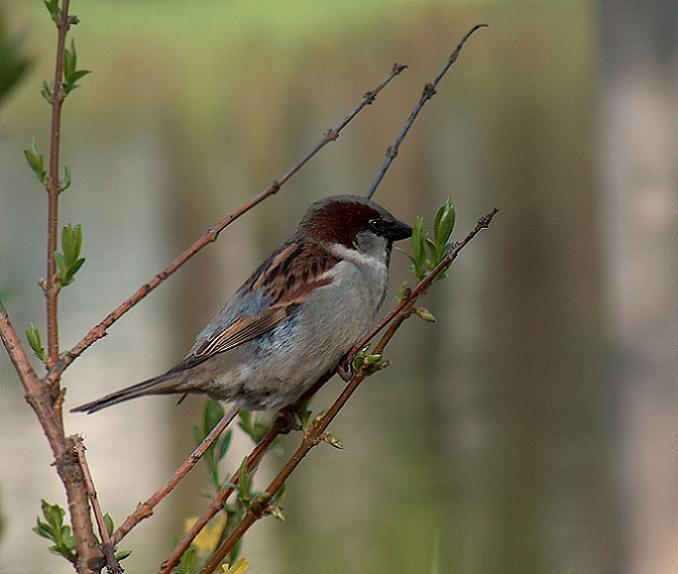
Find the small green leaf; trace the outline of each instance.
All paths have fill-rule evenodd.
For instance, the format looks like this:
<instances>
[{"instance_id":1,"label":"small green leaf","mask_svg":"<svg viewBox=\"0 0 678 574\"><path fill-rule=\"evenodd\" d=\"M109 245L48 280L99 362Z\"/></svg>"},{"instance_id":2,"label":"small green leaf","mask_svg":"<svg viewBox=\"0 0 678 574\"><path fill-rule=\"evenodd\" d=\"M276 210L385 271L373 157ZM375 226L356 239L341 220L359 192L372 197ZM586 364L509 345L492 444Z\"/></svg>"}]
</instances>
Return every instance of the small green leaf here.
<instances>
[{"instance_id":1,"label":"small green leaf","mask_svg":"<svg viewBox=\"0 0 678 574\"><path fill-rule=\"evenodd\" d=\"M31 323L29 327L26 331L26 337L29 344L34 353L37 358L44 362L46 361L46 357L45 353L44 348L41 341L41 336L39 330Z\"/></svg>"},{"instance_id":2,"label":"small green leaf","mask_svg":"<svg viewBox=\"0 0 678 574\"><path fill-rule=\"evenodd\" d=\"M72 86L71 85L71 90L78 86L74 84L76 83L75 82L80 79L86 75L91 73L91 70L77 70L73 72L69 78L69 82Z\"/></svg>"},{"instance_id":3,"label":"small green leaf","mask_svg":"<svg viewBox=\"0 0 678 574\"><path fill-rule=\"evenodd\" d=\"M52 105L52 85L46 81L43 81L42 87L40 93L44 100L45 99L48 104Z\"/></svg>"},{"instance_id":4,"label":"small green leaf","mask_svg":"<svg viewBox=\"0 0 678 574\"><path fill-rule=\"evenodd\" d=\"M233 434L230 429L225 435L221 442L219 447L218 460L221 461L226 455L229 449L232 439Z\"/></svg>"},{"instance_id":5,"label":"small green leaf","mask_svg":"<svg viewBox=\"0 0 678 574\"><path fill-rule=\"evenodd\" d=\"M69 52L68 48L64 48L63 61L63 76L65 81L68 82L71 75L75 70L77 57L77 53L75 51L74 43L75 42L71 41L71 49Z\"/></svg>"},{"instance_id":6,"label":"small green leaf","mask_svg":"<svg viewBox=\"0 0 678 574\"><path fill-rule=\"evenodd\" d=\"M60 191L61 192L65 191L67 189L71 186L72 181L70 169L68 166L65 166L64 172L64 178L61 184Z\"/></svg>"},{"instance_id":7,"label":"small green leaf","mask_svg":"<svg viewBox=\"0 0 678 574\"><path fill-rule=\"evenodd\" d=\"M31 149L25 149L24 152L25 157L29 166L38 180L45 184L46 184L48 177L44 167L44 160L43 155L37 148L35 138L33 138Z\"/></svg>"},{"instance_id":8,"label":"small green leaf","mask_svg":"<svg viewBox=\"0 0 678 574\"><path fill-rule=\"evenodd\" d=\"M238 477L238 482L239 498L246 504L250 499L250 476L248 472L247 464L248 462L247 457L245 457L242 462L239 470Z\"/></svg>"},{"instance_id":9,"label":"small green leaf","mask_svg":"<svg viewBox=\"0 0 678 574\"><path fill-rule=\"evenodd\" d=\"M455 225L456 213L453 205L449 197L446 202L438 210L436 216L436 220L434 224L434 236L437 244L441 247L447 244Z\"/></svg>"},{"instance_id":10,"label":"small green leaf","mask_svg":"<svg viewBox=\"0 0 678 574\"><path fill-rule=\"evenodd\" d=\"M107 532L110 537L113 533L115 528L113 519L112 518L109 513L106 513L103 517Z\"/></svg>"},{"instance_id":11,"label":"small green leaf","mask_svg":"<svg viewBox=\"0 0 678 574\"><path fill-rule=\"evenodd\" d=\"M58 21L59 11L58 0L44 0L44 4L49 12L52 19L55 23Z\"/></svg>"},{"instance_id":12,"label":"small green leaf","mask_svg":"<svg viewBox=\"0 0 678 574\"><path fill-rule=\"evenodd\" d=\"M204 413L204 424L203 428L205 436L218 424L225 414L223 406L220 402L208 399L205 406Z\"/></svg>"},{"instance_id":13,"label":"small green leaf","mask_svg":"<svg viewBox=\"0 0 678 574\"><path fill-rule=\"evenodd\" d=\"M37 524L32 530L37 534L42 537L55 542L56 537L53 530L51 526L43 522L37 516Z\"/></svg>"},{"instance_id":14,"label":"small green leaf","mask_svg":"<svg viewBox=\"0 0 678 574\"><path fill-rule=\"evenodd\" d=\"M115 553L115 556L116 560L121 561L125 559L131 555L133 551L131 550L122 550L120 551Z\"/></svg>"}]
</instances>

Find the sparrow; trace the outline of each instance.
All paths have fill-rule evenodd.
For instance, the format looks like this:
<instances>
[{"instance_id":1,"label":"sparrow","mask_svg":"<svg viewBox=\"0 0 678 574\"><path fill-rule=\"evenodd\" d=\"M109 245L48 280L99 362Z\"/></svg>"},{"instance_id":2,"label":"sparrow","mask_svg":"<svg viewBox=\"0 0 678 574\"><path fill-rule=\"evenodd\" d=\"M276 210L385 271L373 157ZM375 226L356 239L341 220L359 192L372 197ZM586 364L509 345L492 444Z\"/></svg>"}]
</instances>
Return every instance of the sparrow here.
<instances>
[{"instance_id":1,"label":"sparrow","mask_svg":"<svg viewBox=\"0 0 678 574\"><path fill-rule=\"evenodd\" d=\"M299 224L294 235L274 252L233 295L205 329L200 332L188 354L180 363L165 373L77 407L71 411L91 413L128 400L147 395L199 393L232 404L232 417L239 409L258 410L279 410L292 404L325 373L336 368L342 359L372 326L387 293L389 265L393 242L411 237L412 229L373 201L355 195L338 195L328 197L311 205Z\"/></svg>"}]
</instances>

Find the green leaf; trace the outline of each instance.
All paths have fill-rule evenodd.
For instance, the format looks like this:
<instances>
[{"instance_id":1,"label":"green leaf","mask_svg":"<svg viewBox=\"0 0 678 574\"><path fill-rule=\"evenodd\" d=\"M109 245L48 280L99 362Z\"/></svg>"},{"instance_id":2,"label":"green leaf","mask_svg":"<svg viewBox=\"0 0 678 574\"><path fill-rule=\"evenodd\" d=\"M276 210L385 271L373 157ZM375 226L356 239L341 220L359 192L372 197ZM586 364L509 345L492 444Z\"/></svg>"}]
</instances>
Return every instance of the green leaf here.
<instances>
[{"instance_id":1,"label":"green leaf","mask_svg":"<svg viewBox=\"0 0 678 574\"><path fill-rule=\"evenodd\" d=\"M62 233L62 246L64 257L69 267L79 258L82 242L82 229L80 223L74 226L70 225L64 226Z\"/></svg>"},{"instance_id":2,"label":"green leaf","mask_svg":"<svg viewBox=\"0 0 678 574\"><path fill-rule=\"evenodd\" d=\"M31 323L29 327L26 331L26 337L28 342L36 357L45 363L46 357L45 352L41 340L41 336L39 330Z\"/></svg>"},{"instance_id":3,"label":"green leaf","mask_svg":"<svg viewBox=\"0 0 678 574\"><path fill-rule=\"evenodd\" d=\"M57 265L58 270L60 275L65 275L67 272L69 267L64 257L61 253L55 252L55 258Z\"/></svg>"},{"instance_id":4,"label":"green leaf","mask_svg":"<svg viewBox=\"0 0 678 574\"><path fill-rule=\"evenodd\" d=\"M31 148L23 150L27 162L36 177L45 185L48 177L44 167L44 160L43 155L37 148L35 138L33 138Z\"/></svg>"},{"instance_id":5,"label":"green leaf","mask_svg":"<svg viewBox=\"0 0 678 574\"><path fill-rule=\"evenodd\" d=\"M416 219L415 224L413 228L412 239L413 259L416 266L421 267L422 264L425 257L424 247L423 226L423 217L419 216Z\"/></svg>"},{"instance_id":6,"label":"green leaf","mask_svg":"<svg viewBox=\"0 0 678 574\"><path fill-rule=\"evenodd\" d=\"M65 166L64 173L64 178L61 184L60 191L61 192L65 191L67 189L71 186L72 181L70 169L68 166Z\"/></svg>"},{"instance_id":7,"label":"green leaf","mask_svg":"<svg viewBox=\"0 0 678 574\"><path fill-rule=\"evenodd\" d=\"M115 556L116 560L121 561L125 559L131 555L133 551L131 550L122 550L120 551L115 553Z\"/></svg>"},{"instance_id":8,"label":"green leaf","mask_svg":"<svg viewBox=\"0 0 678 574\"><path fill-rule=\"evenodd\" d=\"M223 405L219 402L208 399L205 406L204 413L204 436L206 436L219 422L225 415Z\"/></svg>"},{"instance_id":9,"label":"green leaf","mask_svg":"<svg viewBox=\"0 0 678 574\"><path fill-rule=\"evenodd\" d=\"M233 434L230 429L225 435L222 440L219 447L218 460L221 461L226 455L229 449L232 439Z\"/></svg>"},{"instance_id":10,"label":"green leaf","mask_svg":"<svg viewBox=\"0 0 678 574\"><path fill-rule=\"evenodd\" d=\"M65 81L68 82L71 75L76 69L77 57L73 40L71 42L71 51L68 50L68 48L64 48L63 61L63 76Z\"/></svg>"},{"instance_id":11,"label":"green leaf","mask_svg":"<svg viewBox=\"0 0 678 574\"><path fill-rule=\"evenodd\" d=\"M80 79L86 75L91 73L91 70L76 70L71 74L69 78L69 82L72 86L71 85L71 89L78 87L75 83L76 81Z\"/></svg>"},{"instance_id":12,"label":"green leaf","mask_svg":"<svg viewBox=\"0 0 678 574\"><path fill-rule=\"evenodd\" d=\"M449 197L446 202L438 210L436 216L436 220L434 224L434 236L437 244L441 248L446 245L454 228L456 217L456 213L453 205Z\"/></svg>"},{"instance_id":13,"label":"green leaf","mask_svg":"<svg viewBox=\"0 0 678 574\"><path fill-rule=\"evenodd\" d=\"M58 21L59 11L58 0L44 0L44 4L49 12L52 19L55 23Z\"/></svg>"},{"instance_id":14,"label":"green leaf","mask_svg":"<svg viewBox=\"0 0 678 574\"><path fill-rule=\"evenodd\" d=\"M36 517L37 524L32 530L37 534L42 537L52 541L56 541L56 536L51 526L41 521L39 517Z\"/></svg>"},{"instance_id":15,"label":"green leaf","mask_svg":"<svg viewBox=\"0 0 678 574\"><path fill-rule=\"evenodd\" d=\"M247 465L247 457L245 457L242 462L239 470L238 477L239 477L238 482L239 498L246 504L250 499L250 476L248 472Z\"/></svg>"},{"instance_id":16,"label":"green leaf","mask_svg":"<svg viewBox=\"0 0 678 574\"><path fill-rule=\"evenodd\" d=\"M52 84L47 82L48 81L43 81L40 93L43 98L48 104L52 105Z\"/></svg>"},{"instance_id":17,"label":"green leaf","mask_svg":"<svg viewBox=\"0 0 678 574\"><path fill-rule=\"evenodd\" d=\"M110 537L113 533L115 528L114 522L112 518L109 513L106 513L103 517L107 532Z\"/></svg>"}]
</instances>

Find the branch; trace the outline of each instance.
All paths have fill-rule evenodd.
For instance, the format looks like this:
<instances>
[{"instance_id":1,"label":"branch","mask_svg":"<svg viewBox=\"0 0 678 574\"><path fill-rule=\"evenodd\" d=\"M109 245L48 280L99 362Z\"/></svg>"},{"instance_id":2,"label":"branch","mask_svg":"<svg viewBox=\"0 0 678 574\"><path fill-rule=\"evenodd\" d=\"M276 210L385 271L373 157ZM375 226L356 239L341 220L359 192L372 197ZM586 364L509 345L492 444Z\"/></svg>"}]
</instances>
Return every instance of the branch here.
<instances>
[{"instance_id":1,"label":"branch","mask_svg":"<svg viewBox=\"0 0 678 574\"><path fill-rule=\"evenodd\" d=\"M56 60L54 74L54 81L51 98L52 113L51 118L50 157L49 178L47 184L48 200L47 255L46 277L41 283L46 299L46 308L48 347L48 369L57 363L59 356L57 304L58 290L55 254L57 250L59 175L59 160L61 125L61 111L64 98L62 83L65 41L70 25L70 21L68 13L69 0L63 0L63 4L56 22L58 34Z\"/></svg>"},{"instance_id":2,"label":"branch","mask_svg":"<svg viewBox=\"0 0 678 574\"><path fill-rule=\"evenodd\" d=\"M98 499L98 497L90 471L85 456L85 447L80 437L75 441L74 450L82 471L85 486L97 524L98 529L102 543L102 548L106 563L108 574L123 574L124 571L117 560L115 556L114 546L111 542L105 520Z\"/></svg>"},{"instance_id":3,"label":"branch","mask_svg":"<svg viewBox=\"0 0 678 574\"><path fill-rule=\"evenodd\" d=\"M133 528L142 520L151 516L155 507L169 494L197 463L217 439L237 414L240 407L236 404L227 412L191 454L172 475L164 486L159 489L143 503L139 504L134 512L130 514L112 535L111 540L114 547Z\"/></svg>"},{"instance_id":4,"label":"branch","mask_svg":"<svg viewBox=\"0 0 678 574\"><path fill-rule=\"evenodd\" d=\"M230 477L228 487L220 491L205 511L198 519L184 537L175 547L172 553L160 567L160 574L170 574L195 538L215 515L223 509L226 502L232 493L239 480L240 469L237 469ZM324 375L298 400L296 404L289 408L286 414L281 413L274 421L269 429L247 457L247 470L250 474L257 466L260 460L277 437L290 430L289 416L294 416L300 405L313 396L318 389L334 375L333 370Z\"/></svg>"},{"instance_id":5,"label":"branch","mask_svg":"<svg viewBox=\"0 0 678 574\"><path fill-rule=\"evenodd\" d=\"M383 165L365 196L371 198L384 177L391 164L397 155L400 146L426 102L435 95L435 88L453 64L457 59L465 43L477 30L488 25L482 24L473 27L460 41L438 74L431 83L427 84L422 95L404 124L393 145L388 148ZM233 491L233 486L229 487L221 491L176 547L168 558L161 566L160 574L169 574L179 562L181 557L188 549L195 538L209 521L223 508L227 500ZM254 468L267 449L280 432L278 425L280 419L276 419L273 426L248 457L248 472ZM350 359L361 349L386 325L400 312L404 309L407 301L403 301L397 306L365 336L361 342L355 346L349 354ZM329 373L314 385L310 391L305 394L305 399L311 396L335 373ZM416 298L431 285L428 281L422 290L411 295ZM230 482L235 485L238 479L237 470L231 478ZM461 248L472 238L468 236L461 244ZM490 221L495 212L488 216Z\"/></svg>"},{"instance_id":6,"label":"branch","mask_svg":"<svg viewBox=\"0 0 678 574\"><path fill-rule=\"evenodd\" d=\"M51 382L58 379L62 372L80 355L95 342L105 336L108 328L190 259L208 245L216 240L221 231L242 215L270 196L278 192L280 188L324 147L338 138L342 130L367 106L373 103L378 93L407 67L403 65L394 64L392 70L384 80L372 90L365 93L360 103L333 128L326 130L319 142L307 153L305 157L293 166L278 180L274 181L263 191L212 227L206 230L197 241L190 246L171 263L138 289L85 335L74 347L62 355L61 359L49 371L47 380Z\"/></svg>"},{"instance_id":7,"label":"branch","mask_svg":"<svg viewBox=\"0 0 678 574\"><path fill-rule=\"evenodd\" d=\"M31 366L28 356L4 307L0 300L0 337L15 367L25 391L25 398L36 414L53 454L57 471L66 491L72 528L75 536L77 557L76 568L78 572L85 573L95 571L100 555L97 548L90 518L86 492L83 485L82 473L73 451L73 437L65 437L61 419L56 416L49 388L41 383Z\"/></svg>"},{"instance_id":8,"label":"branch","mask_svg":"<svg viewBox=\"0 0 678 574\"><path fill-rule=\"evenodd\" d=\"M398 154L399 148L424 105L435 95L438 84L448 71L457 59L464 45L467 41L475 32L481 28L488 27L488 24L478 24L468 31L457 45L445 64L439 72L432 82L426 84L420 97L406 121L392 146L387 149L382 167L366 193L366 198L372 198L390 166Z\"/></svg>"},{"instance_id":9,"label":"branch","mask_svg":"<svg viewBox=\"0 0 678 574\"><path fill-rule=\"evenodd\" d=\"M317 446L329 425L344 406L358 387L372 372L363 365L353 376L338 398L323 415L315 419L305 434L299 447L290 457L263 493L252 502L247 512L238 525L226 539L219 545L210 559L199 574L210 574L217 569L225 557L250 527L259 519L266 514L270 500L279 492L287 479L313 447ZM498 210L494 209L478 221L474 229L411 291L408 297L395 308L397 310L390 325L373 350L373 354L381 354L402 324L410 315L415 304L425 293L437 276L445 270L457 257L463 248L482 230L487 228ZM378 331L380 327L376 326L366 338L371 339Z\"/></svg>"}]
</instances>

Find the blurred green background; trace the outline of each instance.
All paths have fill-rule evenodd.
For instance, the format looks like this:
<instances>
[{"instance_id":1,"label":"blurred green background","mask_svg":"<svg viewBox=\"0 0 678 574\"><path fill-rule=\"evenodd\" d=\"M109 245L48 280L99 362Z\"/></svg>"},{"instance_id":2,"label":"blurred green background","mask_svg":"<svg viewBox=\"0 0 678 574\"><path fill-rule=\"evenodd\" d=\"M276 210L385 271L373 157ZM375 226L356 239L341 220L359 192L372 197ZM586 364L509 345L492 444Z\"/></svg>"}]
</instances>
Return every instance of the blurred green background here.
<instances>
[{"instance_id":1,"label":"blurred green background","mask_svg":"<svg viewBox=\"0 0 678 574\"><path fill-rule=\"evenodd\" d=\"M394 60L411 68L277 195L243 218L110 331L66 373L67 408L164 370L184 356L194 336L265 256L289 235L308 203L327 194L364 193L412 105L463 33L478 21L491 24L471 41L416 125L375 198L404 220L428 215L449 195L456 205L458 238L495 205L502 210L492 228L466 249L447 281L436 285L425 303L440 320L436 326L410 320L388 351L393 367L367 382L333 426L346 449L317 448L289 482L285 524L264 520L249 533L243 550L256 574L610 573L673 574L678 560L677 274L676 160L677 12L672 1L411 2L77 1L72 4L82 23L73 30L81 67L94 70L64 104L63 159L75 181L61 197L61 222L83 224L86 265L60 300L62 344L68 348L93 324L207 228L277 178L387 74ZM46 197L22 157L33 136L43 151L48 147L49 109L39 95L41 81L51 77L56 34L41 1L0 1L2 24L32 64L19 85L0 104L0 291L17 327L43 324L43 301L35 282L43 271ZM67 432L82 432L102 504L118 522L168 476L191 447L191 424L200 417L202 399L153 398L126 404L90 417L66 415ZM47 554L47 543L30 532L42 498L64 503L48 449L6 355L0 352L0 572L11 574L72 571L64 560ZM128 572L153 572L170 550L186 516L201 513L206 476L202 468L120 546L136 550L125 564ZM257 478L263 485L300 438L292 434L266 462ZM393 256L392 290L406 277L406 258ZM251 445L240 436L226 466L234 469ZM328 404L344 383L332 381L315 401L316 409Z\"/></svg>"}]
</instances>

